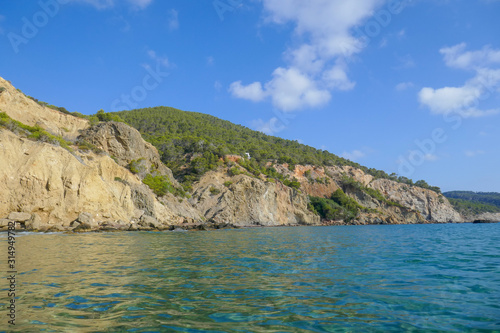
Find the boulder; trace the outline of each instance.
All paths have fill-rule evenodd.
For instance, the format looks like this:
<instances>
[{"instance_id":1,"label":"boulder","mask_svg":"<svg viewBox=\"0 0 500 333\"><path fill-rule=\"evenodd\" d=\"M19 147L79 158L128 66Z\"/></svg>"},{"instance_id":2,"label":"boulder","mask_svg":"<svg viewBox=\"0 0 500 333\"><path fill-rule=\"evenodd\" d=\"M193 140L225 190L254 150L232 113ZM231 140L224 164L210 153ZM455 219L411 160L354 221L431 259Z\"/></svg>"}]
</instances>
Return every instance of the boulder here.
<instances>
[{"instance_id":1,"label":"boulder","mask_svg":"<svg viewBox=\"0 0 500 333\"><path fill-rule=\"evenodd\" d=\"M81 212L83 213L80 213L76 221L80 223L81 224L77 227L84 229L94 229L98 227L98 223L96 222L92 216L92 214L85 212Z\"/></svg>"},{"instance_id":2,"label":"boulder","mask_svg":"<svg viewBox=\"0 0 500 333\"><path fill-rule=\"evenodd\" d=\"M20 212L12 212L8 215L8 219L17 222L24 222L30 219L31 218L31 214L30 213Z\"/></svg>"},{"instance_id":3,"label":"boulder","mask_svg":"<svg viewBox=\"0 0 500 333\"><path fill-rule=\"evenodd\" d=\"M25 222L26 229L32 231L38 230L41 228L42 224L42 222L40 217L38 214L34 213L35 214L32 214L29 220Z\"/></svg>"}]
</instances>

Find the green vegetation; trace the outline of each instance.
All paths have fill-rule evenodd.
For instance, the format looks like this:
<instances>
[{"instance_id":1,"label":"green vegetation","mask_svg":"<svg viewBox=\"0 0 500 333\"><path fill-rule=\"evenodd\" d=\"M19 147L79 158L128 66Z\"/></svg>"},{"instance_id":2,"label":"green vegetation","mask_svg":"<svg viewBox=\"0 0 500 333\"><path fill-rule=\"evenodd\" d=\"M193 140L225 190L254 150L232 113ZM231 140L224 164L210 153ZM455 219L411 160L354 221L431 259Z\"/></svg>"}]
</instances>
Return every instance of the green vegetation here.
<instances>
[{"instance_id":1,"label":"green vegetation","mask_svg":"<svg viewBox=\"0 0 500 333\"><path fill-rule=\"evenodd\" d=\"M124 122L118 115L111 113L105 113L104 110L100 109L94 116L100 121L106 122L111 121L120 122Z\"/></svg>"},{"instance_id":2,"label":"green vegetation","mask_svg":"<svg viewBox=\"0 0 500 333\"><path fill-rule=\"evenodd\" d=\"M500 212L500 193L490 192L455 191L445 192L444 194L456 210L464 215L485 213L487 212L496 213Z\"/></svg>"},{"instance_id":3,"label":"green vegetation","mask_svg":"<svg viewBox=\"0 0 500 333\"><path fill-rule=\"evenodd\" d=\"M450 191L443 194L449 199L459 199L477 203L495 206L500 209L500 193L492 192L483 192L461 191Z\"/></svg>"},{"instance_id":4,"label":"green vegetation","mask_svg":"<svg viewBox=\"0 0 500 333\"><path fill-rule=\"evenodd\" d=\"M460 213L466 215L472 214L491 213L500 213L500 208L496 206L487 204L459 199L450 198L448 199L454 208Z\"/></svg>"},{"instance_id":5,"label":"green vegetation","mask_svg":"<svg viewBox=\"0 0 500 333\"><path fill-rule=\"evenodd\" d=\"M214 187L211 187L210 190L211 195L216 195L220 193L221 191L218 189Z\"/></svg>"},{"instance_id":6,"label":"green vegetation","mask_svg":"<svg viewBox=\"0 0 500 333\"><path fill-rule=\"evenodd\" d=\"M170 192L171 193L175 193L176 190L172 185L169 180L167 176L163 176L159 175L154 176L150 174L149 174L143 179L143 183L150 187L156 195L161 196L163 196Z\"/></svg>"},{"instance_id":7,"label":"green vegetation","mask_svg":"<svg viewBox=\"0 0 500 333\"><path fill-rule=\"evenodd\" d=\"M7 89L3 87L0 87L0 94L4 91Z\"/></svg>"},{"instance_id":8,"label":"green vegetation","mask_svg":"<svg viewBox=\"0 0 500 333\"><path fill-rule=\"evenodd\" d=\"M249 152L251 160L243 163L254 163L251 170L244 166L253 175L260 173L266 174L264 166L269 161L276 161L280 163L288 163L290 170L294 169L296 164L325 166L346 165L356 167L377 178L385 178L413 184L411 180L394 174L389 175L383 171L368 168L325 151L301 144L296 141L288 140L264 134L205 114L183 111L167 107L157 107L112 113L140 131L145 139L157 147L161 154L162 161L173 171L175 176L183 182L191 182L197 179L200 175L216 166L216 161L228 154L233 154L244 156ZM185 165L191 166L186 170Z\"/></svg>"},{"instance_id":9,"label":"green vegetation","mask_svg":"<svg viewBox=\"0 0 500 333\"><path fill-rule=\"evenodd\" d=\"M51 134L38 126L29 126L21 123L12 119L4 112L0 112L0 126L9 130L17 134L25 137L34 141L39 141L48 143L60 146L68 151L72 152L72 148L70 146L71 143L63 139L62 137Z\"/></svg>"},{"instance_id":10,"label":"green vegetation","mask_svg":"<svg viewBox=\"0 0 500 333\"><path fill-rule=\"evenodd\" d=\"M322 218L332 220L342 220L346 222L349 222L357 217L360 210L367 210L360 205L353 199L348 196L340 189L339 189L333 193L330 198L323 198L310 196L310 202L309 209L322 217Z\"/></svg>"},{"instance_id":11,"label":"green vegetation","mask_svg":"<svg viewBox=\"0 0 500 333\"><path fill-rule=\"evenodd\" d=\"M144 158L141 158L137 160L132 160L127 166L130 171L135 174L137 174L141 172L146 171L144 167L141 162L145 160Z\"/></svg>"},{"instance_id":12,"label":"green vegetation","mask_svg":"<svg viewBox=\"0 0 500 333\"><path fill-rule=\"evenodd\" d=\"M227 181L222 184L226 187L228 187L234 183L231 181Z\"/></svg>"}]
</instances>

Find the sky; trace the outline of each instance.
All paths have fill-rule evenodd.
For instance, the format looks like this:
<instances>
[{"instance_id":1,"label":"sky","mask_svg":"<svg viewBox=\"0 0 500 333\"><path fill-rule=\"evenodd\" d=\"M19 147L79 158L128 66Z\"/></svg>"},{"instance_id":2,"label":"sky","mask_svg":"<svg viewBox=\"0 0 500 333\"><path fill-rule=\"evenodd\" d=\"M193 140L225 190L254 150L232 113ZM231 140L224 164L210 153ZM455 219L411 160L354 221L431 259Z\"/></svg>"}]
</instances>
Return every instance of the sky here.
<instances>
[{"instance_id":1,"label":"sky","mask_svg":"<svg viewBox=\"0 0 500 333\"><path fill-rule=\"evenodd\" d=\"M500 191L500 19L500 0L490 0L129 0L64 0L16 1L0 0L0 75L28 95L49 103L86 114L92 114L103 108L106 112L157 106L167 106L209 114L250 128L326 150L364 165L417 180L422 179L444 190Z\"/></svg>"}]
</instances>

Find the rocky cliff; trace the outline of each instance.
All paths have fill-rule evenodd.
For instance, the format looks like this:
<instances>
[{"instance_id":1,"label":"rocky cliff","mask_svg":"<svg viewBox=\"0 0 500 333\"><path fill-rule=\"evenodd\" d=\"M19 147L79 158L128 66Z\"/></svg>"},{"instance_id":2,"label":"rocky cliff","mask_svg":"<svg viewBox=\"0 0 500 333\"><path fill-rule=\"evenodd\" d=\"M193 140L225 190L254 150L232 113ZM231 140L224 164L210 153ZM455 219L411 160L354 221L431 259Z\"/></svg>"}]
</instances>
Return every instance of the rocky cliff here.
<instances>
[{"instance_id":1,"label":"rocky cliff","mask_svg":"<svg viewBox=\"0 0 500 333\"><path fill-rule=\"evenodd\" d=\"M307 210L307 196L280 183L272 183L242 175L231 179L233 185L226 187L220 182L228 176L223 168L212 174L207 174L194 187L192 199L170 193L160 196L156 195L143 181L147 175L166 177L174 189L181 189L169 168L162 164L156 148L143 140L139 132L125 124L112 122L90 125L88 121L40 105L17 90L7 81L0 78L0 111L9 117L0 128L0 229L6 229L9 222L15 222L17 229L38 230L142 230L222 226L230 224L237 226L319 224L319 218ZM36 138L31 128L21 124L43 129L52 135L70 140L64 149L55 141ZM221 192L216 195L212 188L216 188Z\"/></svg>"},{"instance_id":2,"label":"rocky cliff","mask_svg":"<svg viewBox=\"0 0 500 333\"><path fill-rule=\"evenodd\" d=\"M0 151L0 229L5 229L9 222L15 221L17 228L31 230L139 230L233 226L264 226L342 224L344 221L323 221L309 209L309 196L329 198L339 188L362 208L351 224L379 224L463 222L465 218L456 212L444 196L433 191L384 179L377 179L354 167L296 165L291 169L288 164L269 163L283 178L250 172L243 167L245 159L232 154L214 170L206 173L192 185L191 193L186 193L174 177L171 170L163 164L156 148L145 141L137 130L123 123L115 122L102 122L92 125L86 120L45 107L17 90L7 81L0 77L0 113ZM300 185L300 190L285 185L285 181L296 180ZM482 220L495 220L498 216L484 215ZM235 168L239 169L237 173L230 171Z\"/></svg>"},{"instance_id":3,"label":"rocky cliff","mask_svg":"<svg viewBox=\"0 0 500 333\"><path fill-rule=\"evenodd\" d=\"M307 194L313 196L328 197L336 190L340 188L348 195L354 199L362 206L368 208L371 212L361 212L358 218L352 223L359 224L381 224L430 223L463 222L463 217L455 210L444 196L433 191L415 186L411 186L385 179L376 179L372 176L365 173L361 170L350 166L337 166L325 167L296 165L293 171L288 170L288 164L274 166L279 172L291 178L295 177L301 184L301 189ZM384 197L384 201L367 193L366 188L373 189L379 192Z\"/></svg>"}]
</instances>

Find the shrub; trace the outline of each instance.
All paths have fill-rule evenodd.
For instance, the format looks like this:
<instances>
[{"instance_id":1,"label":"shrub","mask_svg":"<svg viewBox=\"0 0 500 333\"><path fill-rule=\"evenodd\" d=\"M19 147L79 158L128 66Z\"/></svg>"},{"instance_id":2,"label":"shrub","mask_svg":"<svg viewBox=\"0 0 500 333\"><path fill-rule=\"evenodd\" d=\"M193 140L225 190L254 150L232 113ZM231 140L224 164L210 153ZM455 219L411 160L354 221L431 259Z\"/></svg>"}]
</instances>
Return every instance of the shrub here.
<instances>
[{"instance_id":1,"label":"shrub","mask_svg":"<svg viewBox=\"0 0 500 333\"><path fill-rule=\"evenodd\" d=\"M243 172L237 167L233 167L229 169L228 174L231 176L235 176L240 174Z\"/></svg>"},{"instance_id":2,"label":"shrub","mask_svg":"<svg viewBox=\"0 0 500 333\"><path fill-rule=\"evenodd\" d=\"M211 187L210 190L211 195L216 195L220 193L221 191L218 189L214 187Z\"/></svg>"},{"instance_id":3,"label":"shrub","mask_svg":"<svg viewBox=\"0 0 500 333\"><path fill-rule=\"evenodd\" d=\"M231 181L226 181L225 183L224 181L224 186L228 187L234 183Z\"/></svg>"},{"instance_id":4,"label":"shrub","mask_svg":"<svg viewBox=\"0 0 500 333\"><path fill-rule=\"evenodd\" d=\"M149 174L143 179L143 183L147 185L157 196L163 196L167 194L168 192L173 193L175 192L175 189L170 182L167 176L163 176L159 175L154 176L150 174Z\"/></svg>"}]
</instances>

